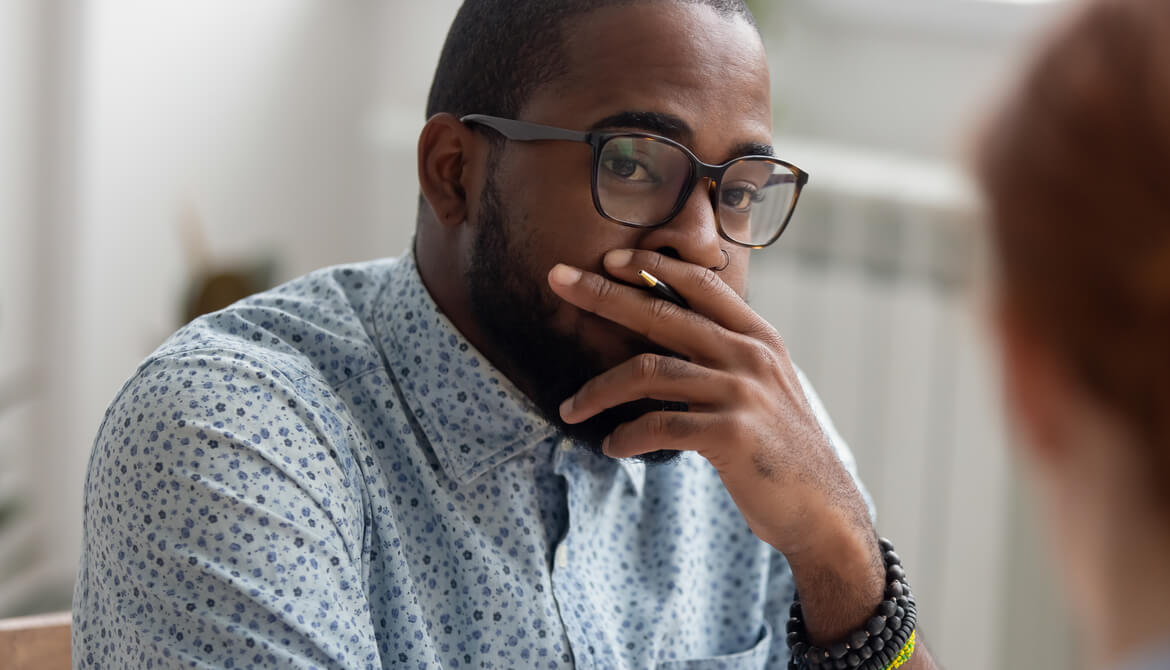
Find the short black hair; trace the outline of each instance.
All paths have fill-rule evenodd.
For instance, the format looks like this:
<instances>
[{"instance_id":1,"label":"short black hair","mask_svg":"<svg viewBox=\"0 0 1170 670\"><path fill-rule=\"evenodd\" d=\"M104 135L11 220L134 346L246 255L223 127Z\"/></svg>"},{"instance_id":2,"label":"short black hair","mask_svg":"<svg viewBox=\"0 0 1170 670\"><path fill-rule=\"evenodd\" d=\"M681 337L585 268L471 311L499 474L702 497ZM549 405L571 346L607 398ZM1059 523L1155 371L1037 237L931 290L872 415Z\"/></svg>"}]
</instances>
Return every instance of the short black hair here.
<instances>
[{"instance_id":1,"label":"short black hair","mask_svg":"<svg viewBox=\"0 0 1170 670\"><path fill-rule=\"evenodd\" d=\"M426 111L427 118L444 111L458 116L475 113L515 118L535 89L565 73L566 62L562 29L569 18L611 6L640 4L650 0L464 0L448 32L429 93ZM744 0L656 0L684 4L700 4L709 6L725 17L740 17L756 28L756 22Z\"/></svg>"}]
</instances>

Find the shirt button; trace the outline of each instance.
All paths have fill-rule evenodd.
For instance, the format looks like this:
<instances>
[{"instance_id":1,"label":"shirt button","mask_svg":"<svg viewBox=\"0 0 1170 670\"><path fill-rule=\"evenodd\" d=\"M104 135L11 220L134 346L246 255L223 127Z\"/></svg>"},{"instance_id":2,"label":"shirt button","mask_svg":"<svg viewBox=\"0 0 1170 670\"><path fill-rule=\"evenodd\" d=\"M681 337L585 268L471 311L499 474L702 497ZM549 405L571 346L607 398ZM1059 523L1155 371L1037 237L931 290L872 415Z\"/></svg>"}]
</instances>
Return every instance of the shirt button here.
<instances>
[{"instance_id":1,"label":"shirt button","mask_svg":"<svg viewBox=\"0 0 1170 670\"><path fill-rule=\"evenodd\" d=\"M567 548L563 543L555 550L555 560L557 568L565 568L568 564L569 557Z\"/></svg>"},{"instance_id":2,"label":"shirt button","mask_svg":"<svg viewBox=\"0 0 1170 670\"><path fill-rule=\"evenodd\" d=\"M565 452L569 452L573 450L573 442L568 438L562 438L559 445L561 451Z\"/></svg>"}]
</instances>

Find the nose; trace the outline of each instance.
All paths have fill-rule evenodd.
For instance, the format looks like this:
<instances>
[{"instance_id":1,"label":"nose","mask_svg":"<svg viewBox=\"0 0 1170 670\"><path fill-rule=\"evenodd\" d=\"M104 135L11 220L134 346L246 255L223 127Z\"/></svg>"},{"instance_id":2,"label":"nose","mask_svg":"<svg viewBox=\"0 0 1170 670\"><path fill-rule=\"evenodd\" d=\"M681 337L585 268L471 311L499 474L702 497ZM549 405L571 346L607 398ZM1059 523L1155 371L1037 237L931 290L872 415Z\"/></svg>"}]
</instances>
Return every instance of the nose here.
<instances>
[{"instance_id":1,"label":"nose","mask_svg":"<svg viewBox=\"0 0 1170 670\"><path fill-rule=\"evenodd\" d=\"M711 181L705 178L696 184L684 205L671 221L657 228L652 229L642 238L640 246L658 251L704 267L715 267L722 264L722 254L711 194Z\"/></svg>"}]
</instances>

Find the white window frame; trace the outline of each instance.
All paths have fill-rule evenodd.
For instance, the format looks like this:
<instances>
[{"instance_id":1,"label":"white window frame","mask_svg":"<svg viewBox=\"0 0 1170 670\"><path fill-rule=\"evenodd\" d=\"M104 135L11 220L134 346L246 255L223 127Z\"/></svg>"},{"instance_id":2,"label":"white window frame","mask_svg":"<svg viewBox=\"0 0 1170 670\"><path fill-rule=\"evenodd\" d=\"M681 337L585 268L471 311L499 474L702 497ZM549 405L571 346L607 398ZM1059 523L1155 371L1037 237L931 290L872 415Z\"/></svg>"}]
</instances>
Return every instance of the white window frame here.
<instances>
[{"instance_id":1,"label":"white window frame","mask_svg":"<svg viewBox=\"0 0 1170 670\"><path fill-rule=\"evenodd\" d=\"M1063 6L1069 4L1063 0L789 0L788 5L799 11L830 21L869 28L921 32L942 36L967 36L1000 39L1030 34L1049 20Z\"/></svg>"}]
</instances>

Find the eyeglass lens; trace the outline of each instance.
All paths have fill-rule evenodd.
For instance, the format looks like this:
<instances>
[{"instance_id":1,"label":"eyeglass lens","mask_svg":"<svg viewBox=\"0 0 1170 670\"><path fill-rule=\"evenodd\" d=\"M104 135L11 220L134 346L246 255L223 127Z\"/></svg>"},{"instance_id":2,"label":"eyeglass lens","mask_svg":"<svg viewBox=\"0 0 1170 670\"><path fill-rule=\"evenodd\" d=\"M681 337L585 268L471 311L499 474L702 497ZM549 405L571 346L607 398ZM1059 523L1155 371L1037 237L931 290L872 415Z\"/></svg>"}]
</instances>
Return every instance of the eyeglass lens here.
<instances>
[{"instance_id":1,"label":"eyeglass lens","mask_svg":"<svg viewBox=\"0 0 1170 670\"><path fill-rule=\"evenodd\" d=\"M650 138L621 136L610 139L601 147L597 169L597 191L599 203L605 214L628 224L653 226L665 222L673 211L683 190L689 186L691 175L691 158L676 146ZM785 222L797 192L797 175L785 165L765 158L744 158L733 162L727 168L719 184L716 215L724 234L739 243L756 246L771 242Z\"/></svg>"}]
</instances>

